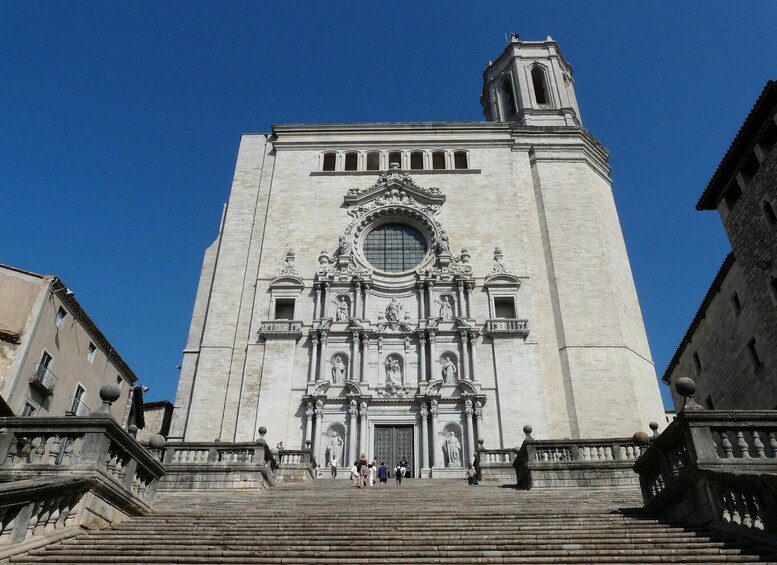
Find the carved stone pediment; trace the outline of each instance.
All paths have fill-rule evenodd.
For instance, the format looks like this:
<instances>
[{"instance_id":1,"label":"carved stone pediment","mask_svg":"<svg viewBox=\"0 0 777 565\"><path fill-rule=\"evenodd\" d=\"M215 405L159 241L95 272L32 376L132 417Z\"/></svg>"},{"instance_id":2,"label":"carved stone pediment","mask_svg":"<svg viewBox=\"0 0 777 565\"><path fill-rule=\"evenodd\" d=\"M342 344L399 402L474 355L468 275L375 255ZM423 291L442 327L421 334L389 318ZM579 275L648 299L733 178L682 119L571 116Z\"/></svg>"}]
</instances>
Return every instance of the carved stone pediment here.
<instances>
[{"instance_id":1,"label":"carved stone pediment","mask_svg":"<svg viewBox=\"0 0 777 565\"><path fill-rule=\"evenodd\" d=\"M445 196L438 187L422 187L416 184L408 173L401 173L395 169L380 175L374 185L364 188L355 188L349 189L344 199L345 203L350 206L358 206L374 200L381 200L380 205L391 203L408 203L412 199L421 204L432 205L442 205L445 201Z\"/></svg>"},{"instance_id":2,"label":"carved stone pediment","mask_svg":"<svg viewBox=\"0 0 777 565\"><path fill-rule=\"evenodd\" d=\"M443 379L435 379L428 382L425 388L424 392L424 396L435 396L439 395L441 387L444 383Z\"/></svg>"},{"instance_id":3,"label":"carved stone pediment","mask_svg":"<svg viewBox=\"0 0 777 565\"><path fill-rule=\"evenodd\" d=\"M363 394L360 385L356 381L350 380L345 380L344 385L348 396L357 396L361 397Z\"/></svg>"},{"instance_id":4,"label":"carved stone pediment","mask_svg":"<svg viewBox=\"0 0 777 565\"><path fill-rule=\"evenodd\" d=\"M327 381L321 381L309 385L309 389L308 394L311 396L326 396L327 392L331 386L331 383Z\"/></svg>"},{"instance_id":5,"label":"carved stone pediment","mask_svg":"<svg viewBox=\"0 0 777 565\"><path fill-rule=\"evenodd\" d=\"M462 380L458 382L457 388L461 391L462 396L468 396L480 394L478 388L470 382L465 380Z\"/></svg>"},{"instance_id":6,"label":"carved stone pediment","mask_svg":"<svg viewBox=\"0 0 777 565\"><path fill-rule=\"evenodd\" d=\"M403 399L411 396L413 392L413 389L408 387L404 387L400 385L392 383L388 383L383 387L377 388L376 392L379 398L390 398Z\"/></svg>"}]
</instances>

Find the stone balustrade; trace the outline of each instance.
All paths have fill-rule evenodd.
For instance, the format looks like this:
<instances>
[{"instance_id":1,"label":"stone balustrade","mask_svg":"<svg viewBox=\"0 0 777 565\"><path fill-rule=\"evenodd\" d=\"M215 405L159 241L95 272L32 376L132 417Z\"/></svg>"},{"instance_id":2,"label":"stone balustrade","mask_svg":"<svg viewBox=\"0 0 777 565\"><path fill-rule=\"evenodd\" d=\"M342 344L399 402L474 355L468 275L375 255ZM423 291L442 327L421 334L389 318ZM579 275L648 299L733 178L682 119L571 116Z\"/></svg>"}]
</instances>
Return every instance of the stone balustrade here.
<instances>
[{"instance_id":1,"label":"stone balustrade","mask_svg":"<svg viewBox=\"0 0 777 565\"><path fill-rule=\"evenodd\" d=\"M262 339L275 338L298 338L302 336L303 321L290 320L272 320L268 321L262 321L257 336Z\"/></svg>"},{"instance_id":2,"label":"stone balustrade","mask_svg":"<svg viewBox=\"0 0 777 565\"><path fill-rule=\"evenodd\" d=\"M0 559L15 552L24 551L77 533L78 529L70 526L103 527L149 512L164 470L162 464L106 413L92 417L33 418L25 417L0 418Z\"/></svg>"},{"instance_id":3,"label":"stone balustrade","mask_svg":"<svg viewBox=\"0 0 777 565\"><path fill-rule=\"evenodd\" d=\"M525 319L487 319L484 331L488 336L503 336L514 335L520 337L526 337L529 333L529 321Z\"/></svg>"},{"instance_id":4,"label":"stone balustrade","mask_svg":"<svg viewBox=\"0 0 777 565\"><path fill-rule=\"evenodd\" d=\"M516 454L516 449L509 448L501 449L485 449L483 446L483 441L479 440L480 445L476 452L475 465L480 479L485 481L492 480L504 481L513 479L515 475L513 464Z\"/></svg>"},{"instance_id":5,"label":"stone balustrade","mask_svg":"<svg viewBox=\"0 0 777 565\"><path fill-rule=\"evenodd\" d=\"M613 486L638 484L638 476L632 471L632 466L642 452L642 447L633 438L541 440L537 440L531 437L531 426L525 426L526 437L513 462L519 488L524 489L566 486Z\"/></svg>"},{"instance_id":6,"label":"stone balustrade","mask_svg":"<svg viewBox=\"0 0 777 565\"><path fill-rule=\"evenodd\" d=\"M777 535L777 411L713 411L690 409L683 411L651 444L633 467L640 477L640 484L646 508L692 525L708 525L741 536L744 531Z\"/></svg>"}]
</instances>

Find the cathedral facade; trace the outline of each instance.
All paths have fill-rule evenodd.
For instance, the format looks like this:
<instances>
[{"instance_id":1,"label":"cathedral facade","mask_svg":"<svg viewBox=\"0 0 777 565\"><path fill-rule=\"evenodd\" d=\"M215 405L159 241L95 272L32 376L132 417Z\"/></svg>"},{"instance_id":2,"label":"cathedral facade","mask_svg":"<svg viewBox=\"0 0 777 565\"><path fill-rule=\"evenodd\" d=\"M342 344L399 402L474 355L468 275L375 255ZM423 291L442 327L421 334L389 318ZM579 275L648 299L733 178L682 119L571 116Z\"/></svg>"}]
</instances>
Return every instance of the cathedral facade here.
<instances>
[{"instance_id":1,"label":"cathedral facade","mask_svg":"<svg viewBox=\"0 0 777 565\"><path fill-rule=\"evenodd\" d=\"M480 439L488 449L520 444L522 425L531 424L536 438L627 437L653 420L662 421L663 409L611 187L607 150L582 126L569 65L553 40L526 42L514 37L500 56L485 69L482 99L485 122L277 125L269 135L243 135L232 188L216 241L206 252L170 430L170 441L253 441L259 426L266 426L268 442L299 450L309 444L319 464L336 457L343 466L363 453L392 463L406 458L415 476L461 476Z\"/></svg>"}]
</instances>

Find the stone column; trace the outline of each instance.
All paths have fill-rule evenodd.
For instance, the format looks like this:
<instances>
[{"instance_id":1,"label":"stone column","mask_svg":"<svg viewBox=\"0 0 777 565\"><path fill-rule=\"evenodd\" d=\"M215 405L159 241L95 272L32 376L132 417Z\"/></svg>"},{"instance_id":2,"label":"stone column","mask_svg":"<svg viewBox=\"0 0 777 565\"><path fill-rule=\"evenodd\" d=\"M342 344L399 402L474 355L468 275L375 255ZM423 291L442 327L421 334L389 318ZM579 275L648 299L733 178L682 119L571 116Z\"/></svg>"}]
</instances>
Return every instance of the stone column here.
<instances>
[{"instance_id":1,"label":"stone column","mask_svg":"<svg viewBox=\"0 0 777 565\"><path fill-rule=\"evenodd\" d=\"M429 280L426 285L427 292L426 309L426 317L431 319L432 315L432 295L433 283Z\"/></svg>"},{"instance_id":2,"label":"stone column","mask_svg":"<svg viewBox=\"0 0 777 565\"><path fill-rule=\"evenodd\" d=\"M369 319L368 313L369 311L369 295L370 285L365 283L364 286L364 293L363 310L362 319Z\"/></svg>"},{"instance_id":3,"label":"stone column","mask_svg":"<svg viewBox=\"0 0 777 565\"><path fill-rule=\"evenodd\" d=\"M416 286L418 290L419 306L419 311L418 320L425 318L426 306L425 299L424 286L422 282L418 282Z\"/></svg>"},{"instance_id":4,"label":"stone column","mask_svg":"<svg viewBox=\"0 0 777 565\"><path fill-rule=\"evenodd\" d=\"M419 412L421 420L421 438L422 468L425 469L429 469L429 441L428 418L428 408L426 402L422 400Z\"/></svg>"},{"instance_id":5,"label":"stone column","mask_svg":"<svg viewBox=\"0 0 777 565\"><path fill-rule=\"evenodd\" d=\"M466 380L471 380L470 373L469 361L468 342L468 332L460 332L461 345L462 357L462 362L463 378Z\"/></svg>"},{"instance_id":6,"label":"stone column","mask_svg":"<svg viewBox=\"0 0 777 565\"><path fill-rule=\"evenodd\" d=\"M470 344L471 350L471 362L472 366L471 375L471 380L476 381L477 379L477 334L471 333L469 337Z\"/></svg>"},{"instance_id":7,"label":"stone column","mask_svg":"<svg viewBox=\"0 0 777 565\"><path fill-rule=\"evenodd\" d=\"M323 401L319 399L316 401L315 408L315 429L312 449L313 447L313 456L316 460L317 463L324 465L324 462L318 460L323 424Z\"/></svg>"},{"instance_id":8,"label":"stone column","mask_svg":"<svg viewBox=\"0 0 777 565\"><path fill-rule=\"evenodd\" d=\"M465 292L466 310L466 314L468 319L472 317L471 312L471 306L472 292L474 289L474 283L470 282L465 285L466 294Z\"/></svg>"},{"instance_id":9,"label":"stone column","mask_svg":"<svg viewBox=\"0 0 777 565\"><path fill-rule=\"evenodd\" d=\"M349 407L349 417L350 421L349 430L349 449L348 458L345 463L345 467L349 468L353 461L357 460L359 453L357 453L358 432L357 423L358 409L356 399L351 399Z\"/></svg>"},{"instance_id":10,"label":"stone column","mask_svg":"<svg viewBox=\"0 0 777 565\"><path fill-rule=\"evenodd\" d=\"M467 436L468 454L469 460L467 461L467 465L473 462L475 457L475 440L473 424L473 402L469 399L465 401L465 409L467 432Z\"/></svg>"},{"instance_id":11,"label":"stone column","mask_svg":"<svg viewBox=\"0 0 777 565\"><path fill-rule=\"evenodd\" d=\"M408 373L410 345L410 338L406 337L404 341L403 371L402 378L402 384L407 387L408 381Z\"/></svg>"},{"instance_id":12,"label":"stone column","mask_svg":"<svg viewBox=\"0 0 777 565\"><path fill-rule=\"evenodd\" d=\"M321 381L326 380L327 340L327 332L321 332L320 362L319 365L318 380Z\"/></svg>"},{"instance_id":13,"label":"stone column","mask_svg":"<svg viewBox=\"0 0 777 565\"><path fill-rule=\"evenodd\" d=\"M381 370L383 366L383 338L379 336L377 343L378 347L377 352L378 356L377 373L377 383L380 384L381 382Z\"/></svg>"},{"instance_id":14,"label":"stone column","mask_svg":"<svg viewBox=\"0 0 777 565\"><path fill-rule=\"evenodd\" d=\"M362 335L361 338L362 351L361 358L361 366L360 383L366 383L367 368L367 364L369 349L369 337L366 335Z\"/></svg>"},{"instance_id":15,"label":"stone column","mask_svg":"<svg viewBox=\"0 0 777 565\"><path fill-rule=\"evenodd\" d=\"M306 440L313 442L313 435L312 437L313 429L313 417L314 411L312 402L308 402L306 406L305 414L306 418L306 428L304 440ZM304 442L303 440L303 446Z\"/></svg>"},{"instance_id":16,"label":"stone column","mask_svg":"<svg viewBox=\"0 0 777 565\"><path fill-rule=\"evenodd\" d=\"M429 363L429 380L437 379L436 372L436 348L435 344L436 334L430 330L429 337L430 354Z\"/></svg>"},{"instance_id":17,"label":"stone column","mask_svg":"<svg viewBox=\"0 0 777 565\"><path fill-rule=\"evenodd\" d=\"M459 317L465 317L464 292L464 283L459 281L458 286L458 309L457 307Z\"/></svg>"},{"instance_id":18,"label":"stone column","mask_svg":"<svg viewBox=\"0 0 777 565\"><path fill-rule=\"evenodd\" d=\"M360 404L359 416L360 422L360 454L363 453L367 454L367 403L363 401Z\"/></svg>"},{"instance_id":19,"label":"stone column","mask_svg":"<svg viewBox=\"0 0 777 565\"><path fill-rule=\"evenodd\" d=\"M321 317L326 319L329 310L328 303L328 298L329 292L328 292L330 285L327 281L321 286L323 286L321 298L322 300L322 308Z\"/></svg>"},{"instance_id":20,"label":"stone column","mask_svg":"<svg viewBox=\"0 0 777 565\"><path fill-rule=\"evenodd\" d=\"M356 318L360 317L361 297L362 287L361 283L357 281L355 284L355 298L352 316Z\"/></svg>"},{"instance_id":21,"label":"stone column","mask_svg":"<svg viewBox=\"0 0 777 565\"><path fill-rule=\"evenodd\" d=\"M427 380L426 366L427 362L426 355L426 340L425 335L421 334L419 337L420 352L419 356L420 374L421 382L426 382Z\"/></svg>"},{"instance_id":22,"label":"stone column","mask_svg":"<svg viewBox=\"0 0 777 565\"><path fill-rule=\"evenodd\" d=\"M347 377L351 380L357 380L356 375L359 369L359 365L358 361L360 344L359 333L357 332L352 332L351 354L350 373Z\"/></svg>"},{"instance_id":23,"label":"stone column","mask_svg":"<svg viewBox=\"0 0 777 565\"><path fill-rule=\"evenodd\" d=\"M308 382L312 382L315 381L317 358L317 354L318 338L315 332L310 331L311 344L310 367L309 366ZM308 435L308 439L310 439Z\"/></svg>"},{"instance_id":24,"label":"stone column","mask_svg":"<svg viewBox=\"0 0 777 565\"><path fill-rule=\"evenodd\" d=\"M432 399L430 403L431 423L431 440L430 444L432 455L432 459L431 463L433 468L438 467L439 451L437 426L438 428L438 400Z\"/></svg>"},{"instance_id":25,"label":"stone column","mask_svg":"<svg viewBox=\"0 0 777 565\"><path fill-rule=\"evenodd\" d=\"M478 400L475 403L474 408L477 427L477 439L479 440L483 439L482 431L483 407L482 402Z\"/></svg>"},{"instance_id":26,"label":"stone column","mask_svg":"<svg viewBox=\"0 0 777 565\"><path fill-rule=\"evenodd\" d=\"M321 283L316 285L315 306L313 320L321 318Z\"/></svg>"}]
</instances>

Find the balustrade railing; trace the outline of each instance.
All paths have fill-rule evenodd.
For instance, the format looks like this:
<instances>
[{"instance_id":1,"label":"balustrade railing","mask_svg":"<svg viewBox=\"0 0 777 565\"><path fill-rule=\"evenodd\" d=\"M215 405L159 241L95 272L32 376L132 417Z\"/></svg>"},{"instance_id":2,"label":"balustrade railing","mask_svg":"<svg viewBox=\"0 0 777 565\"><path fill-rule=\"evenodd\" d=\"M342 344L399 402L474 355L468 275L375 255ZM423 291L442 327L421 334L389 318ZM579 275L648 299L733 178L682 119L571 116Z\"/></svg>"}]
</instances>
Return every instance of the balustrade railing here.
<instances>
[{"instance_id":1,"label":"balustrade railing","mask_svg":"<svg viewBox=\"0 0 777 565\"><path fill-rule=\"evenodd\" d=\"M166 446L163 459L165 464L189 464L212 465L243 464L264 464L270 461L269 470L275 469L275 462L271 454L265 457L266 445L252 442L236 443L204 442L187 442L185 443L171 443Z\"/></svg>"},{"instance_id":2,"label":"balustrade railing","mask_svg":"<svg viewBox=\"0 0 777 565\"><path fill-rule=\"evenodd\" d=\"M489 335L516 335L525 337L529 332L529 321L525 319L486 319L485 333Z\"/></svg>"},{"instance_id":3,"label":"balustrade railing","mask_svg":"<svg viewBox=\"0 0 777 565\"><path fill-rule=\"evenodd\" d=\"M633 467L640 477L640 483L646 508L697 524L713 523L737 530L759 531L777 534L777 419L777 411L714 411L702 410L694 403L693 408L681 411L676 419L648 447Z\"/></svg>"},{"instance_id":4,"label":"balustrade railing","mask_svg":"<svg viewBox=\"0 0 777 565\"><path fill-rule=\"evenodd\" d=\"M519 487L526 488L552 486L608 486L622 484L636 484L637 477L630 468L639 457L644 449L632 438L553 440L538 440L531 437L531 426L525 426L524 431L527 435L513 463L516 473Z\"/></svg>"},{"instance_id":5,"label":"balustrade railing","mask_svg":"<svg viewBox=\"0 0 777 565\"><path fill-rule=\"evenodd\" d=\"M258 337L262 338L275 337L300 337L302 334L303 321L287 320L271 320L269 321L262 321L258 333Z\"/></svg>"}]
</instances>

